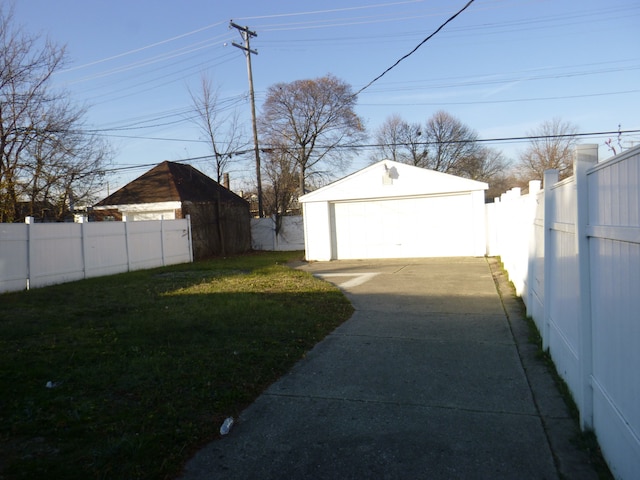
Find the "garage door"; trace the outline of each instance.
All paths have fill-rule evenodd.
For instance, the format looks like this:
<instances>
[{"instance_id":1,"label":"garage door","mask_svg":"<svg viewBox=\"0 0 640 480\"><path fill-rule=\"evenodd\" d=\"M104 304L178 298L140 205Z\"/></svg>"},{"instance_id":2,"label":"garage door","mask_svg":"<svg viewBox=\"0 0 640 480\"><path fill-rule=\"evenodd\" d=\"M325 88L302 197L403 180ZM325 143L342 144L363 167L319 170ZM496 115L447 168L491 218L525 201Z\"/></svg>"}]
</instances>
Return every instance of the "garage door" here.
<instances>
[{"instance_id":1,"label":"garage door","mask_svg":"<svg viewBox=\"0 0 640 480\"><path fill-rule=\"evenodd\" d=\"M469 256L474 254L474 237L472 215L472 196L468 195L459 195L353 202L333 203L331 207L332 223L332 255L334 259L395 258L457 256Z\"/></svg>"}]
</instances>

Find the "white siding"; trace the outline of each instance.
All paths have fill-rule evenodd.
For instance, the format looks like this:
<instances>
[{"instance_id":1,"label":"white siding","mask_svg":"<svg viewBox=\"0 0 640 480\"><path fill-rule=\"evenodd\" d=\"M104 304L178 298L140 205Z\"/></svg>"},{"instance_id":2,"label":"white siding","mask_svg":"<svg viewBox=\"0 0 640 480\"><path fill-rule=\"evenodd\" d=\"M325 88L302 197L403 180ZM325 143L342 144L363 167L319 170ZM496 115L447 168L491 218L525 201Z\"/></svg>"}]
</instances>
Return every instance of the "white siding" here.
<instances>
[{"instance_id":1,"label":"white siding","mask_svg":"<svg viewBox=\"0 0 640 480\"><path fill-rule=\"evenodd\" d=\"M163 220L175 220L175 210L166 210L164 211L138 212L131 212L129 211L123 212L123 217L128 221L140 221Z\"/></svg>"},{"instance_id":2,"label":"white siding","mask_svg":"<svg viewBox=\"0 0 640 480\"><path fill-rule=\"evenodd\" d=\"M330 205L326 202L310 202L303 204L305 255L306 260L327 261L332 259L332 238L330 212Z\"/></svg>"}]
</instances>

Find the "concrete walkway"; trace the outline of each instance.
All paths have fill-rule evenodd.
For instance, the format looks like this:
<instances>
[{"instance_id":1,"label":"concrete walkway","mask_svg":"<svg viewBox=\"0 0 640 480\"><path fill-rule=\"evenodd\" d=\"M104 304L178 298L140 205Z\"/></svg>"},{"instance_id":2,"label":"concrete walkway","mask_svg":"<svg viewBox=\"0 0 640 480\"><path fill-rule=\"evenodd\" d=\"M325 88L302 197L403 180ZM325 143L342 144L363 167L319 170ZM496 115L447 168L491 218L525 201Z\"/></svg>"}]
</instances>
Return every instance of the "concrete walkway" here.
<instances>
[{"instance_id":1,"label":"concrete walkway","mask_svg":"<svg viewBox=\"0 0 640 480\"><path fill-rule=\"evenodd\" d=\"M355 314L320 343L286 375L265 391L239 418L229 435L209 444L188 463L181 479L234 479L597 479L585 456L569 442L578 431L545 366L536 357L536 347L528 342L528 329L518 302L511 296L506 282L493 260L466 258L371 261L317 262L298 267L341 286L355 307Z\"/></svg>"}]
</instances>

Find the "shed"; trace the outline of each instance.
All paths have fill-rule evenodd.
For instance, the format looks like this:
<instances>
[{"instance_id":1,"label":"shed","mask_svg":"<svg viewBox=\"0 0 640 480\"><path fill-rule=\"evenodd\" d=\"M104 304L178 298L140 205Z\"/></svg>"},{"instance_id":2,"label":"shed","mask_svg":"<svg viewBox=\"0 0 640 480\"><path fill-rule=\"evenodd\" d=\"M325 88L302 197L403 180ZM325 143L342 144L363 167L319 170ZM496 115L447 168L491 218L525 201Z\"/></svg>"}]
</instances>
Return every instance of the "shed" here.
<instances>
[{"instance_id":1,"label":"shed","mask_svg":"<svg viewBox=\"0 0 640 480\"><path fill-rule=\"evenodd\" d=\"M438 257L453 256L484 256L486 249L484 192L489 186L485 183L388 160L382 160L300 198L303 208L306 260L315 260Z\"/></svg>"},{"instance_id":2,"label":"shed","mask_svg":"<svg viewBox=\"0 0 640 480\"><path fill-rule=\"evenodd\" d=\"M93 206L90 221L113 220L119 221L166 220L191 217L193 251L195 260L216 255L247 252L251 247L250 213L248 202L195 168L186 164L164 161Z\"/></svg>"}]
</instances>

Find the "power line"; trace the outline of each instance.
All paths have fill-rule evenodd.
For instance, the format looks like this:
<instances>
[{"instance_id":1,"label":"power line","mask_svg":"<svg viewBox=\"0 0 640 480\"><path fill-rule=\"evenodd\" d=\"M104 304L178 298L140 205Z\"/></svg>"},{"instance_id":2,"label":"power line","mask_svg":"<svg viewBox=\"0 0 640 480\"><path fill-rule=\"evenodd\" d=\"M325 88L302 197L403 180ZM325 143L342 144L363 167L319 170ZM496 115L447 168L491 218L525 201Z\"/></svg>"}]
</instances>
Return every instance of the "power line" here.
<instances>
[{"instance_id":1,"label":"power line","mask_svg":"<svg viewBox=\"0 0 640 480\"><path fill-rule=\"evenodd\" d=\"M115 126L110 128L90 129L84 131L88 133L100 133L116 131L138 130L161 127L165 126L178 124L192 121L200 116L197 112L194 107L181 108L159 116L149 118L146 120L141 120L119 126ZM215 112L219 113L234 107L245 101L244 95L234 97L230 97L219 102L221 104L226 104L216 108ZM158 122L163 119L167 119L179 116L178 120L173 120L160 123L154 123L150 124L150 122Z\"/></svg>"},{"instance_id":2,"label":"power line","mask_svg":"<svg viewBox=\"0 0 640 480\"><path fill-rule=\"evenodd\" d=\"M524 98L515 99L495 100L480 101L458 102L422 102L400 103L386 103L382 104L364 103L360 103L361 106L381 106L385 107L394 106L414 106L418 105L423 106L436 106L459 105L493 104L528 102L556 100L566 100L580 98L585 98L605 96L621 95L640 92L640 89L623 91L575 95L546 97Z\"/></svg>"},{"instance_id":3,"label":"power line","mask_svg":"<svg viewBox=\"0 0 640 480\"><path fill-rule=\"evenodd\" d=\"M148 45L117 54L112 56L67 69L61 71L58 73L64 73L77 70L106 62L127 56L136 53L158 46L183 38L223 24L223 22L219 22L182 34L159 41Z\"/></svg>"},{"instance_id":4,"label":"power line","mask_svg":"<svg viewBox=\"0 0 640 480\"><path fill-rule=\"evenodd\" d=\"M96 105L104 103L111 102L142 93L147 93L152 90L177 82L182 81L188 76L187 72L195 70L194 74L202 71L202 67L211 64L212 60L210 59L194 65L191 65L184 69L174 71L162 76L155 76L148 80L138 82L122 88L98 95L91 96L91 100L108 97L108 99L98 102L92 101L91 105ZM213 66L218 66L233 60L233 55L229 53L220 57ZM153 84L149 87L144 88L125 94L120 94L126 90L132 90L149 84ZM150 71L162 70L170 67L185 60L181 60L170 65L161 67ZM130 79L126 79L112 82L112 85L128 81ZM103 88L101 87L95 87L85 91L90 91ZM146 75L151 72L145 72L141 75ZM170 79L172 76L177 78ZM137 76L130 78L137 78Z\"/></svg>"},{"instance_id":5,"label":"power line","mask_svg":"<svg viewBox=\"0 0 640 480\"><path fill-rule=\"evenodd\" d=\"M517 74L525 76L515 76L496 78L498 74L484 75L481 74L475 75L470 74L463 77L451 77L437 78L430 81L426 80L424 82L433 82L424 84L423 80L387 83L387 85L409 85L404 87L380 88L372 91L378 92L389 91L402 91L451 88L487 85L509 84L551 79L569 78L636 70L640 69L640 64L623 66L602 68L586 70L577 70L569 71L564 73L560 72L554 73L553 70L577 67L582 67L582 65L569 66L563 67L554 67L505 73L499 75L515 75ZM547 71L552 69L551 73L533 75L529 72L543 71ZM596 64L590 64L585 66L605 65L611 63L620 63L618 62L603 62Z\"/></svg>"},{"instance_id":6,"label":"power line","mask_svg":"<svg viewBox=\"0 0 640 480\"><path fill-rule=\"evenodd\" d=\"M398 60L392 65L371 81L355 93L355 97L356 96L369 87L375 82L381 78L387 73L397 66L401 62L410 56L414 53L424 44L432 38L443 29L446 25L452 21L472 4L474 0L469 0L460 10L453 15L437 28L434 32L424 39L413 49Z\"/></svg>"},{"instance_id":7,"label":"power line","mask_svg":"<svg viewBox=\"0 0 640 480\"><path fill-rule=\"evenodd\" d=\"M415 142L414 145L458 144L469 143L502 143L519 142L549 139L580 138L597 137L613 135L617 135L640 134L640 129L633 129L631 130L621 130L548 135L523 136L501 137L484 139L466 140L434 141ZM372 144L344 145L333 146L333 148L358 149L364 149L379 148L385 146L402 146L408 144L402 143L370 143ZM119 167L103 170L105 172L113 172L122 171L153 166L158 165L155 163L132 166ZM202 156L171 160L180 163L214 158L214 155L206 155ZM268 152L287 148L274 145L262 145L259 149L263 152ZM255 152L253 148L230 152L229 154L233 156L240 156ZM328 148L325 146L319 146L319 148Z\"/></svg>"},{"instance_id":8,"label":"power line","mask_svg":"<svg viewBox=\"0 0 640 480\"><path fill-rule=\"evenodd\" d=\"M357 7L342 8L278 14L264 16L259 18L291 17L301 15L316 16L314 15L336 12L344 12L345 16L343 17L347 22L350 18L347 15L349 10L359 10L393 6L407 4L420 3L416 1L401 1L399 2L376 4ZM567 15L561 16L538 17L538 18L513 22L495 23L484 24L459 27L455 26L450 29L449 33L453 34L458 33L462 30L469 30L469 34L474 34L473 29L483 28L496 29L504 27L504 25L512 25L520 29L523 28L522 22L528 23L543 24L567 18ZM141 48L131 50L105 59L92 62L88 65L102 63L110 59L119 57L144 50L170 42L207 29L217 27L224 22L219 22L177 36L166 39ZM147 92L149 88L142 90L147 83L159 81L166 78L166 76L159 76L149 81L128 86L124 90L130 90L136 87L141 87L137 90L123 96L123 89L105 94L92 97L92 100L106 96L110 97L108 101L114 101L113 95L118 95L115 99L125 98L132 95L136 95L143 92ZM194 43L189 46L167 52L167 59L171 58L176 55L169 55L175 52L181 52L188 53L193 50L185 51L187 49L205 43L203 42ZM582 14L568 17L580 19L584 17L590 18L602 12L591 10ZM160 55L131 65L131 69L140 66L144 66L146 62L152 62L157 58L162 57ZM325 39L313 39L314 44L328 41ZM577 76L591 73L593 72L576 72ZM108 71L103 74L108 76L111 72L118 73L117 71ZM165 82L157 86L163 86L171 82ZM181 69L180 74L184 75L185 69ZM409 32L404 32L400 35L406 36ZM106 98L104 101L99 101L98 104L106 102ZM120 81L110 83L110 85L121 82ZM317 26L322 26L320 20ZM333 41L336 39L332 37L329 41ZM479 4L478 9L483 9ZM417 32L411 32L414 36ZM218 35L215 39L223 36ZM620 9L613 11L617 13ZM290 39L286 41L290 44ZM303 42L310 40L300 40ZM263 43L273 43L267 41ZM263 25L262 30L266 29ZM529 79L521 79L524 81ZM435 15L431 13L428 15ZM157 88L153 86L150 88Z\"/></svg>"},{"instance_id":9,"label":"power line","mask_svg":"<svg viewBox=\"0 0 640 480\"><path fill-rule=\"evenodd\" d=\"M413 145L423 145L454 144L477 143L502 143L527 141L549 139L578 138L628 134L640 133L640 129L634 130L621 130L594 132L563 134L504 137L483 139L469 139L441 141L434 141L414 142ZM362 144L354 146L348 145L343 146L339 145L334 148L377 148L385 146L399 146L408 145L405 143L387 143L383 144ZM328 147L319 147L323 149Z\"/></svg>"},{"instance_id":10,"label":"power line","mask_svg":"<svg viewBox=\"0 0 640 480\"><path fill-rule=\"evenodd\" d=\"M366 5L362 6L337 8L324 10L319 10L304 12L277 14L259 16L249 17L242 17L242 20L252 20L270 18L278 18L295 16L312 15L330 13L349 11L360 10L401 5L421 2L423 0L405 0L407 1L402 1L390 3Z\"/></svg>"},{"instance_id":11,"label":"power line","mask_svg":"<svg viewBox=\"0 0 640 480\"><path fill-rule=\"evenodd\" d=\"M640 130L618 130L614 131L606 131L558 135L536 136L504 137L484 139L467 140L439 142L435 141L415 142L414 145L431 145L441 143L467 143L471 142L490 143L503 143L517 141L527 141L537 139L546 139L576 137L593 137L609 135L628 134L633 134L640 133ZM121 135L110 135L97 133L97 135L118 138L180 142L208 143L204 140L152 137ZM385 146L397 146L405 144L390 144L367 144L345 145L332 145L330 148L347 148L351 149L368 148L375 148ZM283 147L263 144L259 150L263 152L272 151L288 147ZM249 150L240 150L228 153L232 155L243 155L255 151L251 149ZM321 149L330 147L327 146L317 145Z\"/></svg>"}]
</instances>

